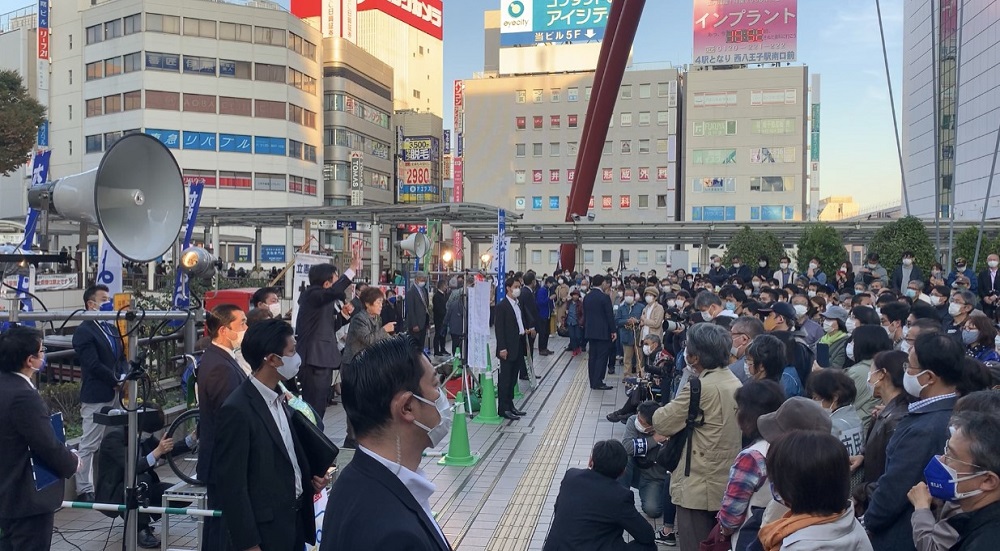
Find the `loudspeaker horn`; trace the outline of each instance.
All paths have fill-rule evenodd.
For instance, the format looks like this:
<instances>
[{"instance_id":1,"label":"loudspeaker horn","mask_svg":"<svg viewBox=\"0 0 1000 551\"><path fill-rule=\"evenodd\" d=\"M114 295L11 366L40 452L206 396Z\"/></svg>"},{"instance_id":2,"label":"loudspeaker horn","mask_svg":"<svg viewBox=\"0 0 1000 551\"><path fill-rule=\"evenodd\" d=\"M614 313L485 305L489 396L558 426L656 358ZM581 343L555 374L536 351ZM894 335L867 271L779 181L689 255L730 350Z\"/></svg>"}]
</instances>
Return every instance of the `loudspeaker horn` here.
<instances>
[{"instance_id":1,"label":"loudspeaker horn","mask_svg":"<svg viewBox=\"0 0 1000 551\"><path fill-rule=\"evenodd\" d=\"M111 246L126 259L138 262L147 262L162 256L176 241L185 213L185 193L180 169L171 152L157 138L144 134L131 134L120 139L107 150L97 168L83 173L65 177L29 190L28 201L32 208L46 210L65 219L98 225Z\"/></svg>"},{"instance_id":2,"label":"loudspeaker horn","mask_svg":"<svg viewBox=\"0 0 1000 551\"><path fill-rule=\"evenodd\" d=\"M209 279L215 276L217 272L218 260L204 248L193 246L182 251L178 264L178 268L189 275L196 278Z\"/></svg>"},{"instance_id":3,"label":"loudspeaker horn","mask_svg":"<svg viewBox=\"0 0 1000 551\"><path fill-rule=\"evenodd\" d=\"M429 239L425 234L419 233L412 233L405 239L396 243L397 246L402 250L410 252L418 257L422 257L431 249L431 243Z\"/></svg>"}]
</instances>

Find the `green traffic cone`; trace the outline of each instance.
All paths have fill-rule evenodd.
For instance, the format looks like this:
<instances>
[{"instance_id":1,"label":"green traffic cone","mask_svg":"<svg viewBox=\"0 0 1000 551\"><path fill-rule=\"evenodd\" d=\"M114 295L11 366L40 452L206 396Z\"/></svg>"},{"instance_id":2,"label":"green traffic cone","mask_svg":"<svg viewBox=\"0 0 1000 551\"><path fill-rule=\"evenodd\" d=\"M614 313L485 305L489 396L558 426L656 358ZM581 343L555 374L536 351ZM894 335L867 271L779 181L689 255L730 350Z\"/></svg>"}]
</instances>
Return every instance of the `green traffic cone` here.
<instances>
[{"instance_id":1,"label":"green traffic cone","mask_svg":"<svg viewBox=\"0 0 1000 551\"><path fill-rule=\"evenodd\" d=\"M520 399L524 397L524 396L520 388L520 379L517 379L518 375L516 374L513 376L516 378L515 383L513 395L513 399Z\"/></svg>"},{"instance_id":2,"label":"green traffic cone","mask_svg":"<svg viewBox=\"0 0 1000 551\"><path fill-rule=\"evenodd\" d=\"M487 372L480 374L480 384L482 391L482 399L480 403L480 413L472 421L473 423L484 424L500 424L504 421L497 413L496 393L492 374L488 367Z\"/></svg>"},{"instance_id":3,"label":"green traffic cone","mask_svg":"<svg viewBox=\"0 0 1000 551\"><path fill-rule=\"evenodd\" d=\"M459 391L456 396L454 407L454 415L448 452L438 463L439 465L452 466L461 466L466 467L475 465L480 459L480 455L470 453L470 448L465 409L464 395Z\"/></svg>"}]
</instances>

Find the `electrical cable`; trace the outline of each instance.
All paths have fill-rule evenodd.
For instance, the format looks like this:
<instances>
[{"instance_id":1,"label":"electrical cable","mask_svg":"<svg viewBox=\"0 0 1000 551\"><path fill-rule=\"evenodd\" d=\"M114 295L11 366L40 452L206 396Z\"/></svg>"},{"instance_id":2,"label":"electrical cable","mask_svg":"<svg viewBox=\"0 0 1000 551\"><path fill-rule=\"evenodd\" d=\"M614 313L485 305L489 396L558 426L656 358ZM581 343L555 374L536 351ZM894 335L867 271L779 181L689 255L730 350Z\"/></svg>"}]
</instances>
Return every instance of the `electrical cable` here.
<instances>
[{"instance_id":1,"label":"electrical cable","mask_svg":"<svg viewBox=\"0 0 1000 551\"><path fill-rule=\"evenodd\" d=\"M71 546L80 551L83 551L83 549L77 545L69 541L66 537L62 531L55 527L53 527L53 533L59 535L62 540L67 544ZM110 536L110 531L109 534Z\"/></svg>"}]
</instances>

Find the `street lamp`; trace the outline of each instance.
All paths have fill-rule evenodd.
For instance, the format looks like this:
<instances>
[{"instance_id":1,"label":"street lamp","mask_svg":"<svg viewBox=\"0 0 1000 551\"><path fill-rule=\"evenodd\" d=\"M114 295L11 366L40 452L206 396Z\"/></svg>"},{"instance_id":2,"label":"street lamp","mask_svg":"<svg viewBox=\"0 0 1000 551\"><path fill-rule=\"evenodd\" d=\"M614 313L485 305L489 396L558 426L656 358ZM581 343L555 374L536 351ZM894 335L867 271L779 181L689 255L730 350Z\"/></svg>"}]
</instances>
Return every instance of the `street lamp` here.
<instances>
[{"instance_id":1,"label":"street lamp","mask_svg":"<svg viewBox=\"0 0 1000 551\"><path fill-rule=\"evenodd\" d=\"M445 271L449 271L449 264L451 264L453 260L453 254L451 250L447 250L442 253L442 261L444 265Z\"/></svg>"},{"instance_id":2,"label":"street lamp","mask_svg":"<svg viewBox=\"0 0 1000 551\"><path fill-rule=\"evenodd\" d=\"M484 253L480 258L482 265L482 269L487 269L492 259L491 255L488 253Z\"/></svg>"}]
</instances>

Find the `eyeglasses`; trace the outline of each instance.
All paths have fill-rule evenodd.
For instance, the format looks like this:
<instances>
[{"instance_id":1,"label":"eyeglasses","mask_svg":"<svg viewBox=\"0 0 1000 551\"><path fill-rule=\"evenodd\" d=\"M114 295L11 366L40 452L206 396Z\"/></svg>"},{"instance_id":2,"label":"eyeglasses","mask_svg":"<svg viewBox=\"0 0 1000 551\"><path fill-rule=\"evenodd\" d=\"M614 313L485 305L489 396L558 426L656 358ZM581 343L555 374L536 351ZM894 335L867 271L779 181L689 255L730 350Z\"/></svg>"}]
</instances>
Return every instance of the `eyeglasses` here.
<instances>
[{"instance_id":1,"label":"eyeglasses","mask_svg":"<svg viewBox=\"0 0 1000 551\"><path fill-rule=\"evenodd\" d=\"M43 346L39 349L39 351L33 356L38 357L46 353L47 352L47 348Z\"/></svg>"},{"instance_id":2,"label":"eyeglasses","mask_svg":"<svg viewBox=\"0 0 1000 551\"><path fill-rule=\"evenodd\" d=\"M960 464L975 468L981 470L979 471L985 470L980 466L972 463L966 462L949 455L950 439L946 441L946 442L943 450L941 456L946 464L950 464L952 462L960 463ZM970 473L957 473L960 475L976 474L976 472L972 472Z\"/></svg>"}]
</instances>

